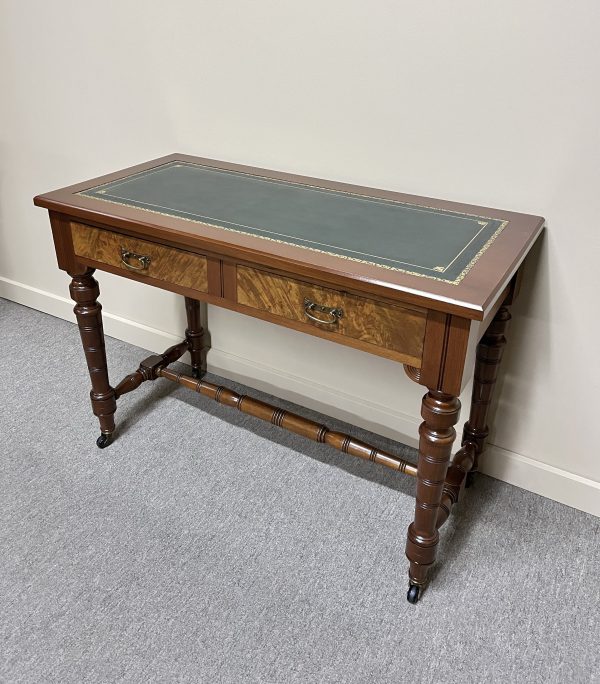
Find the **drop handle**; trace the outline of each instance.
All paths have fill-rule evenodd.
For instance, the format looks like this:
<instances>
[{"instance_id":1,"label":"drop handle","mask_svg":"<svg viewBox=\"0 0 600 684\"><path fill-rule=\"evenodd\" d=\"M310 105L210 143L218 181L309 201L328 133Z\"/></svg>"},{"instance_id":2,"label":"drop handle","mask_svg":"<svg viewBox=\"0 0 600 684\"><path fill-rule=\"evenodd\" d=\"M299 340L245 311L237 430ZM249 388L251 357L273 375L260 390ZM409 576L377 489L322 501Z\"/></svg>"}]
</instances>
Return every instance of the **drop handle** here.
<instances>
[{"instance_id":1,"label":"drop handle","mask_svg":"<svg viewBox=\"0 0 600 684\"><path fill-rule=\"evenodd\" d=\"M328 307L318 304L310 299L305 297L304 302L304 311L306 316L311 320L317 323L327 325L337 325L339 321L345 315L342 308ZM321 318L313 314L315 313L324 314L328 318Z\"/></svg>"},{"instance_id":2,"label":"drop handle","mask_svg":"<svg viewBox=\"0 0 600 684\"><path fill-rule=\"evenodd\" d=\"M137 254L121 246L121 262L128 270L139 272L148 269L151 261L151 256ZM139 265L130 264L130 260L138 261Z\"/></svg>"}]
</instances>

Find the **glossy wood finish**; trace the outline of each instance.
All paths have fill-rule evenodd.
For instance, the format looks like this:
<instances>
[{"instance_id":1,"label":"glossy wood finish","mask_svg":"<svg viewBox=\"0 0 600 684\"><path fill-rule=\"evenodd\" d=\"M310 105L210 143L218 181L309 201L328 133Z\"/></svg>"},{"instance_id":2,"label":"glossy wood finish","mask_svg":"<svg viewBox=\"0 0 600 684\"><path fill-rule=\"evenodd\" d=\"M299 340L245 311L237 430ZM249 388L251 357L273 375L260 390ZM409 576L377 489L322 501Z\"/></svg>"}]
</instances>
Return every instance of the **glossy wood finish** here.
<instances>
[{"instance_id":1,"label":"glossy wood finish","mask_svg":"<svg viewBox=\"0 0 600 684\"><path fill-rule=\"evenodd\" d=\"M128 272L135 277L143 278L145 276L202 292L208 292L207 259L203 256L138 239L78 223L72 221L71 226L74 254L79 257L84 257L113 266ZM151 259L148 267L138 272L128 269L123 262L121 252L122 248ZM137 268L138 264L134 261L133 266Z\"/></svg>"},{"instance_id":2,"label":"glossy wood finish","mask_svg":"<svg viewBox=\"0 0 600 684\"><path fill-rule=\"evenodd\" d=\"M450 515L452 508L459 500L464 489L475 458L475 450L473 444L465 443L452 459L448 468L444 484L436 521L436 527L439 529L446 521Z\"/></svg>"},{"instance_id":3,"label":"glossy wood finish","mask_svg":"<svg viewBox=\"0 0 600 684\"><path fill-rule=\"evenodd\" d=\"M204 338L204 331L201 322L201 306L199 301L186 296L185 302L187 321L187 328L185 332L186 339L190 353L192 365L192 373L194 378L200 378L206 371L206 351L203 344Z\"/></svg>"},{"instance_id":4,"label":"glossy wood finish","mask_svg":"<svg viewBox=\"0 0 600 684\"><path fill-rule=\"evenodd\" d=\"M117 399L123 395L137 389L142 382L156 379L156 368L167 365L181 358L189 348L189 343L187 339L169 348L161 355L153 355L142 361L138 369L133 373L125 377L115 388L115 394Z\"/></svg>"},{"instance_id":5,"label":"glossy wood finish","mask_svg":"<svg viewBox=\"0 0 600 684\"><path fill-rule=\"evenodd\" d=\"M34 201L38 206L69 215L74 219L126 231L143 239L171 240L180 248L263 265L343 290L352 290L359 282L361 292L378 298L399 300L403 303L459 315L469 319L482 320L490 307L514 275L543 227L544 221L541 217L376 189L180 154L173 154L36 197ZM103 202L76 193L172 161L178 160L249 173L282 180L309 184L327 188L469 214L476 214L509 221L507 228L500 234L491 247L477 262L460 285L454 285L336 257L305 249L236 233L174 217L151 213L135 208Z\"/></svg>"},{"instance_id":6,"label":"glossy wood finish","mask_svg":"<svg viewBox=\"0 0 600 684\"><path fill-rule=\"evenodd\" d=\"M474 462L472 468L473 472L477 471L479 458L483 452L486 438L489 434L489 428L487 424L487 416L506 342L505 333L511 315L507 306L501 306L478 345L474 376L470 416L464 427L462 439L462 445L469 443L474 446Z\"/></svg>"},{"instance_id":7,"label":"glossy wood finish","mask_svg":"<svg viewBox=\"0 0 600 684\"><path fill-rule=\"evenodd\" d=\"M396 354L389 355L401 362L420 368L427 311L390 305L273 274L262 270L237 266L237 302L248 307L260 309L293 321L304 323L307 327L316 327L330 334L353 338L373 347L381 347ZM307 298L320 305L343 310L343 316L333 324L314 322L306 314L304 302Z\"/></svg>"},{"instance_id":8,"label":"glossy wood finish","mask_svg":"<svg viewBox=\"0 0 600 684\"><path fill-rule=\"evenodd\" d=\"M111 435L115 429L114 414L116 410L116 400L115 393L109 382L101 312L102 308L98 301L99 293L99 287L97 282L93 277L94 269L88 269L80 274L74 273L70 287L71 298L76 302L74 309L85 355L92 386L90 397L94 414L98 417L102 434Z\"/></svg>"},{"instance_id":9,"label":"glossy wood finish","mask_svg":"<svg viewBox=\"0 0 600 684\"><path fill-rule=\"evenodd\" d=\"M470 321L459 316L447 314L443 317L438 313L432 314L428 319L428 332L424 354L424 359L419 382L430 389L434 389L449 394L459 396L462 380L469 339Z\"/></svg>"},{"instance_id":10,"label":"glossy wood finish","mask_svg":"<svg viewBox=\"0 0 600 684\"><path fill-rule=\"evenodd\" d=\"M487 423L487 417L506 340L504 334L508 323L511 317L507 305L503 304L497 310L494 317L477 346L477 357L473 385L470 416L463 429L461 448L454 456L449 466L444 486L437 519L438 528L447 520L454 505L458 502L466 484L478 470L478 460L482 453L489 430ZM513 294L509 293L505 301L513 301Z\"/></svg>"},{"instance_id":11,"label":"glossy wood finish","mask_svg":"<svg viewBox=\"0 0 600 684\"><path fill-rule=\"evenodd\" d=\"M452 448L456 435L454 426L458 421L460 410L460 402L456 397L431 390L423 397L421 413L424 420L419 429L420 436L415 513L415 517L408 529L406 554L410 562L409 579L412 584L422 587L426 585L428 577L428 571L435 559L439 536L437 528L437 517Z\"/></svg>"},{"instance_id":12,"label":"glossy wood finish","mask_svg":"<svg viewBox=\"0 0 600 684\"><path fill-rule=\"evenodd\" d=\"M142 382L164 377L251 415L347 453L417 477L416 515L408 531L406 553L410 562L410 582L425 587L439 540L438 528L444 523L464 488L467 473L476 467L488 432L487 414L504 342L504 332L509 316L506 306L518 294L520 265L544 226L540 217L411 196L176 154L34 198L37 205L49 209L58 266L72 276L71 290L92 383L92 404L104 434L113 433L116 399L137 388ZM79 191L178 159L285 180L442 209L508 220L508 224L459 284L454 285L225 230L204 224L83 197ZM291 413L206 382L174 372L167 367L189 350L195 376L205 370L206 343L199 300L402 362L410 379L427 388L421 411L419 458L417 467L381 450ZM97 283L92 276L94 267L186 296L187 331L185 341L145 360L113 390L108 380ZM472 374L466 360L472 357L480 332L477 327L489 324L478 346L471 414L464 430L462 447L449 464L460 407L457 397ZM344 308L344 315L334 327L306 320L304 297L326 307ZM121 247L152 258L147 272L127 271L121 262Z\"/></svg>"},{"instance_id":13,"label":"glossy wood finish","mask_svg":"<svg viewBox=\"0 0 600 684\"><path fill-rule=\"evenodd\" d=\"M252 416L271 423L279 427L317 442L327 444L346 454L383 465L401 473L416 476L416 470L413 464L343 433L329 430L326 426L245 395L240 395L222 386L218 386L203 380L198 380L173 371L165 367L161 367L156 370L156 376L165 378L193 390L218 402Z\"/></svg>"}]
</instances>

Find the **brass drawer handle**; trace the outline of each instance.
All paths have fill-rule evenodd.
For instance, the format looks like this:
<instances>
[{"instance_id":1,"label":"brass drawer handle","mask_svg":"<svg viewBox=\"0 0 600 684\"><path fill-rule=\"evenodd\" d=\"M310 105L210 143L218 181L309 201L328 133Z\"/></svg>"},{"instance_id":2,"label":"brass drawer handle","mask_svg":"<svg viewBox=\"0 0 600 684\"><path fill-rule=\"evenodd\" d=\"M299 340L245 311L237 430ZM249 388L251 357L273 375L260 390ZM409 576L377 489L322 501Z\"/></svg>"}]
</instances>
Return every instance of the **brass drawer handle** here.
<instances>
[{"instance_id":1,"label":"brass drawer handle","mask_svg":"<svg viewBox=\"0 0 600 684\"><path fill-rule=\"evenodd\" d=\"M146 255L140 255L121 247L121 262L127 269L138 272L148 269L151 261L151 257ZM129 263L129 259L137 260L140 265L136 266Z\"/></svg>"},{"instance_id":2,"label":"brass drawer handle","mask_svg":"<svg viewBox=\"0 0 600 684\"><path fill-rule=\"evenodd\" d=\"M327 307L318 304L307 298L304 298L304 310L307 317L316 323L328 325L337 325L339 321L344 315L343 309L339 308ZM311 312L316 312L326 314L329 318L326 320L313 315Z\"/></svg>"}]
</instances>

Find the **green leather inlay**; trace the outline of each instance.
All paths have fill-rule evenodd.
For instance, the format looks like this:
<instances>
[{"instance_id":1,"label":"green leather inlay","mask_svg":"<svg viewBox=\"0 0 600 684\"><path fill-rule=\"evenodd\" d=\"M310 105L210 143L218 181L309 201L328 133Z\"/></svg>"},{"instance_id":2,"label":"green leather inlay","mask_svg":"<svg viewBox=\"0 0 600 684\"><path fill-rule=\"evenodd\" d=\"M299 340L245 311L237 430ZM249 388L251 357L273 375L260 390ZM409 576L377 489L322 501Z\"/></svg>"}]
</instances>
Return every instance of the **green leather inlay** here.
<instances>
[{"instance_id":1,"label":"green leather inlay","mask_svg":"<svg viewBox=\"0 0 600 684\"><path fill-rule=\"evenodd\" d=\"M184 162L172 162L80 193L84 196L189 220L327 253L340 257L458 284L478 257L506 225L506 221L419 206L357 194L266 178L254 175Z\"/></svg>"}]
</instances>

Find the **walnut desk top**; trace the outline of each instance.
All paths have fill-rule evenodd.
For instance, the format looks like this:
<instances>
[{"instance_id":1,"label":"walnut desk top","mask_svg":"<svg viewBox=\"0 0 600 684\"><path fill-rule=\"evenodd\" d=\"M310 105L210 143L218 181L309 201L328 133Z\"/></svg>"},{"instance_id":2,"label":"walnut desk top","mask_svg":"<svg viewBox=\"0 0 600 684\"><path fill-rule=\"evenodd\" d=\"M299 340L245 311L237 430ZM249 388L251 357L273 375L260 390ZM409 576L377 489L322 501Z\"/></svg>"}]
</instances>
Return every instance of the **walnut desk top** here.
<instances>
[{"instance_id":1,"label":"walnut desk top","mask_svg":"<svg viewBox=\"0 0 600 684\"><path fill-rule=\"evenodd\" d=\"M164 377L210 395L209 384L200 380L207 350L202 341L199 302L207 302L400 362L411 379L425 386L420 462L416 469L370 447L362 453L350 436L338 443L324 427L313 434L299 416L293 426L278 408L270 415L253 400L241 401L220 387L213 398L352 453L417 476L417 509L406 550L411 562L409 600L418 598L434 556L437 530L461 491L468 472L474 472L484 439L486 410L504 340L503 331L509 316L507 306L518 293L520 267L545 224L541 217L401 194L178 154L172 155L36 197L34 203L49 210L59 267L72 275L71 289L92 380L92 404L101 426L100 446L106 446L113 437L116 399L146 380ZM96 268L182 294L186 301L188 328L184 342L161 355L142 362L140 369L113 388L108 381L97 284L92 275ZM472 376L472 362L475 357L476 397L461 451L468 455L457 467L465 475L448 482L457 461L449 462L460 391ZM193 378L175 374L166 367L187 350L192 354ZM446 430L449 443L440 448L440 434Z\"/></svg>"}]
</instances>

